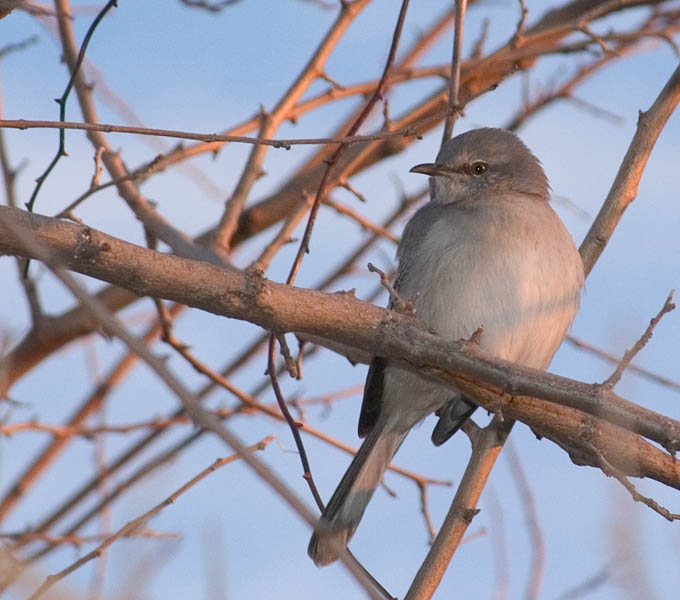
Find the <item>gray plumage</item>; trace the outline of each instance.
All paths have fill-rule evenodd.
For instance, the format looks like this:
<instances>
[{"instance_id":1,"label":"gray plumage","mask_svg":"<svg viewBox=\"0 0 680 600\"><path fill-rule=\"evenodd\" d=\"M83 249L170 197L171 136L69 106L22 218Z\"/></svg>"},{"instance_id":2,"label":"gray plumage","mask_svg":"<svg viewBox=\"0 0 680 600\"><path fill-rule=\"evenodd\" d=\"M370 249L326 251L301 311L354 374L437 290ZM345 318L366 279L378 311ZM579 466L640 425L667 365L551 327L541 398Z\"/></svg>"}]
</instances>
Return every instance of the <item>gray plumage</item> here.
<instances>
[{"instance_id":1,"label":"gray plumage","mask_svg":"<svg viewBox=\"0 0 680 600\"><path fill-rule=\"evenodd\" d=\"M576 313L584 277L581 259L567 230L549 204L549 185L539 161L514 134L506 130L486 128L469 131L445 143L434 163L415 166L411 171L430 175L431 201L415 213L406 226L397 252L399 266L394 286L403 299L414 298L415 314L445 338L453 340L468 338L482 326L481 348L500 358L540 369L547 368ZM452 435L477 406L447 387L377 356L369 367L358 431L366 438L328 504L309 545L308 553L318 566L329 564L338 558L338 548L348 543L385 471L410 429L435 410L440 417L431 438L438 446Z\"/></svg>"}]
</instances>

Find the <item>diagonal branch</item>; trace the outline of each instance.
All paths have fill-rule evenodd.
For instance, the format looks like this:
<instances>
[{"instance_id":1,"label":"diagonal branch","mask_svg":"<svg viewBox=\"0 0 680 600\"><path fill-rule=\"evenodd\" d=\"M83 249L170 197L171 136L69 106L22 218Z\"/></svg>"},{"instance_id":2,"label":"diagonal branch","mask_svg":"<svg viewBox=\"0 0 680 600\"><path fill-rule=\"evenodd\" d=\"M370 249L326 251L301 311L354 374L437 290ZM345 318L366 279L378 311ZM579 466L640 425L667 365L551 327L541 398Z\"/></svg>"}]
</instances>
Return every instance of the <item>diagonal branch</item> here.
<instances>
[{"instance_id":1,"label":"diagonal branch","mask_svg":"<svg viewBox=\"0 0 680 600\"><path fill-rule=\"evenodd\" d=\"M585 271L589 273L605 247L628 206L635 200L643 172L654 145L666 122L680 101L680 67L678 65L650 109L645 112L640 111L636 133L624 157L608 195L579 250L584 263Z\"/></svg>"},{"instance_id":2,"label":"diagonal branch","mask_svg":"<svg viewBox=\"0 0 680 600\"><path fill-rule=\"evenodd\" d=\"M672 451L680 449L680 423L629 402L596 384L589 384L505 362L488 356L475 345L464 341L448 342L429 332L414 318L383 309L357 299L350 293L330 294L274 283L255 273L221 269L206 263L163 254L121 241L92 229L6 207L0 207L0 251L36 257L7 225L9 221L28 229L68 268L113 283L126 286L138 295L164 298L217 314L252 322L269 331L293 331L335 341L351 348L359 348L371 354L403 360L473 396L485 408L525 422L540 435L552 439L569 451L580 464L598 464L579 441L583 436L596 438L608 448L610 461L629 474L652 477L680 489L680 464L635 436L625 436L626 430L640 434ZM582 412L599 417L593 420Z\"/></svg>"},{"instance_id":3,"label":"diagonal branch","mask_svg":"<svg viewBox=\"0 0 680 600\"><path fill-rule=\"evenodd\" d=\"M476 507L485 484L512 426L512 421L503 421L495 417L489 425L471 438L473 447L472 455L445 520L426 558L415 577L404 600L418 600L432 597L465 533L474 516L479 512Z\"/></svg>"},{"instance_id":4,"label":"diagonal branch","mask_svg":"<svg viewBox=\"0 0 680 600\"><path fill-rule=\"evenodd\" d=\"M675 309L675 304L672 302L674 291L671 291L667 297L662 307L655 317L651 319L650 323L643 334L637 341L632 348L626 351L612 374L602 385L608 389L612 389L620 380L625 370L633 359L648 342L651 339L653 331L659 323L664 315Z\"/></svg>"}]
</instances>

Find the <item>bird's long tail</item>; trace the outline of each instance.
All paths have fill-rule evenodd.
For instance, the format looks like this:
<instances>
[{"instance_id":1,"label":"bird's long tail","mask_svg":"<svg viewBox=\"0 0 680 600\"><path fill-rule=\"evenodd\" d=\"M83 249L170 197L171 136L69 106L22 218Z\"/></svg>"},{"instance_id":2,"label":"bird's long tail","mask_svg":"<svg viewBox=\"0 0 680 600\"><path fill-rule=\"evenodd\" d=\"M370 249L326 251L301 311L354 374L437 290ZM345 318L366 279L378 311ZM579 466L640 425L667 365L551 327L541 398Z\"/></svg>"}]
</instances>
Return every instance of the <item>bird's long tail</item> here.
<instances>
[{"instance_id":1,"label":"bird's long tail","mask_svg":"<svg viewBox=\"0 0 680 600\"><path fill-rule=\"evenodd\" d=\"M354 533L373 494L380 482L394 455L405 438L408 430L403 432L390 430L386 424L379 420L362 444L322 514L317 530L312 536L308 548L308 553L317 566L325 566L337 560L341 548L345 547Z\"/></svg>"}]
</instances>

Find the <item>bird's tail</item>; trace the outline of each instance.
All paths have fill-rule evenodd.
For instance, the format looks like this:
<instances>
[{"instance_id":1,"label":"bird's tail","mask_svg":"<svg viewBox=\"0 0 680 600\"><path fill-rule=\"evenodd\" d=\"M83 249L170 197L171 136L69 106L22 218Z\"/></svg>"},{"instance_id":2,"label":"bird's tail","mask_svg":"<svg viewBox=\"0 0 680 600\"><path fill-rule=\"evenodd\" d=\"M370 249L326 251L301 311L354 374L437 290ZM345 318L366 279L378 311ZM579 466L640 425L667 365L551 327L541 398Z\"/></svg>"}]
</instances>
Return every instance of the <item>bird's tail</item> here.
<instances>
[{"instance_id":1,"label":"bird's tail","mask_svg":"<svg viewBox=\"0 0 680 600\"><path fill-rule=\"evenodd\" d=\"M373 494L380 482L394 455L408 433L408 428L405 432L389 430L383 422L379 420L362 444L322 514L319 524L309 543L308 553L317 566L325 566L337 560L340 550L346 546L354 533Z\"/></svg>"}]
</instances>

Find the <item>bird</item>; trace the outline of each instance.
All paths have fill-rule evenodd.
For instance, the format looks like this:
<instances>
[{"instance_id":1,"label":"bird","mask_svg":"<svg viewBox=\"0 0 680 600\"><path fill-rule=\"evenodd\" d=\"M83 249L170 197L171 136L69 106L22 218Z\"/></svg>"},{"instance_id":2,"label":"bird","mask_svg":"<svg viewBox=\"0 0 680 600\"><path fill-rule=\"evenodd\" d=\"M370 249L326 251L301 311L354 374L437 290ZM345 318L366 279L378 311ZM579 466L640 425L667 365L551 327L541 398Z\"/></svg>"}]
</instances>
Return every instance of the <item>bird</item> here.
<instances>
[{"instance_id":1,"label":"bird","mask_svg":"<svg viewBox=\"0 0 680 600\"><path fill-rule=\"evenodd\" d=\"M397 249L398 267L393 286L401 299L411 299L417 317L447 340L467 339L480 330L479 346L495 357L537 369L546 370L578 311L584 278L583 263L568 230L549 204L550 186L540 162L515 133L500 128L481 128L468 131L444 142L434 162L415 165L410 172L429 176L430 200L409 219ZM453 435L477 408L475 402L444 383L425 377L403 363L375 356L368 369L358 427L359 436L365 438L321 516L309 543L308 554L318 567L334 562L352 537L377 486L410 429L434 412L440 416L431 437L434 445L440 445Z\"/></svg>"}]
</instances>

